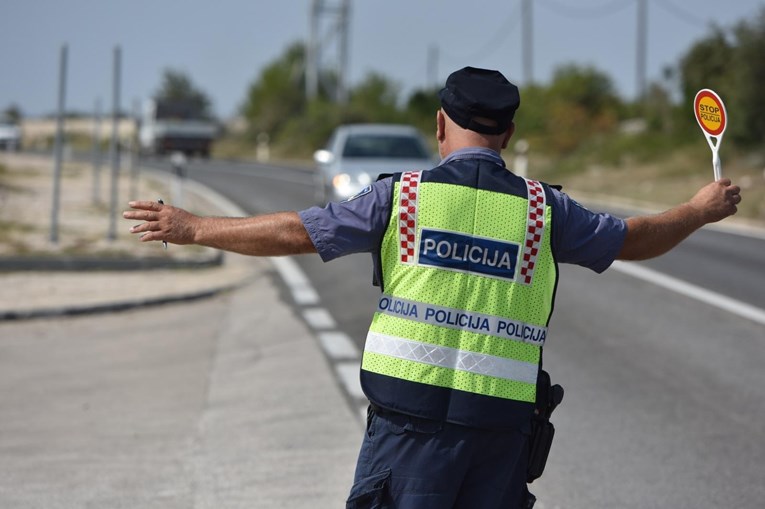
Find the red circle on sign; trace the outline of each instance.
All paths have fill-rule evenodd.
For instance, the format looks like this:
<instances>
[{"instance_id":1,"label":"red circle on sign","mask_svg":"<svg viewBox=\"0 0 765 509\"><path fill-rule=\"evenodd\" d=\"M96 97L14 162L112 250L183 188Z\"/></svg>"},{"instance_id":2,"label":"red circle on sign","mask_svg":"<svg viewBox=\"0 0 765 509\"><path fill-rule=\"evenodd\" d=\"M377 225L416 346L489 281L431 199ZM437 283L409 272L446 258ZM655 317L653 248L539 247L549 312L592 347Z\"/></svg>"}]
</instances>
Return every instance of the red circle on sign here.
<instances>
[{"instance_id":1,"label":"red circle on sign","mask_svg":"<svg viewBox=\"0 0 765 509\"><path fill-rule=\"evenodd\" d=\"M694 111L697 121L704 131L713 136L719 136L725 129L727 120L726 115L726 111L721 99L715 94L709 90L705 89L697 93L694 103ZM721 117L720 125L717 129L711 130L706 128L704 123L700 117L699 106L703 98L709 98L718 106Z\"/></svg>"}]
</instances>

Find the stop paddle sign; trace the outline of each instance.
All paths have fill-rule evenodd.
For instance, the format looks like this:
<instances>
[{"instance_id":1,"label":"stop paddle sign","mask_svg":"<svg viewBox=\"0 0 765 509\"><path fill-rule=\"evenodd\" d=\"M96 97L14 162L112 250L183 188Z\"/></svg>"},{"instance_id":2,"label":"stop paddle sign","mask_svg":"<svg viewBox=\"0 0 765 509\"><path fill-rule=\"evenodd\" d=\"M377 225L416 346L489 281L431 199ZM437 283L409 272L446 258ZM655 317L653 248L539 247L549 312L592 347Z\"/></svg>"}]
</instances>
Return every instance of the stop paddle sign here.
<instances>
[{"instance_id":1,"label":"stop paddle sign","mask_svg":"<svg viewBox=\"0 0 765 509\"><path fill-rule=\"evenodd\" d=\"M719 149L727 123L727 113L723 102L719 96L713 91L709 89L702 89L696 94L694 102L694 111L696 119L706 138L712 152L713 158L713 168L715 181L721 179L721 161L718 153Z\"/></svg>"}]
</instances>

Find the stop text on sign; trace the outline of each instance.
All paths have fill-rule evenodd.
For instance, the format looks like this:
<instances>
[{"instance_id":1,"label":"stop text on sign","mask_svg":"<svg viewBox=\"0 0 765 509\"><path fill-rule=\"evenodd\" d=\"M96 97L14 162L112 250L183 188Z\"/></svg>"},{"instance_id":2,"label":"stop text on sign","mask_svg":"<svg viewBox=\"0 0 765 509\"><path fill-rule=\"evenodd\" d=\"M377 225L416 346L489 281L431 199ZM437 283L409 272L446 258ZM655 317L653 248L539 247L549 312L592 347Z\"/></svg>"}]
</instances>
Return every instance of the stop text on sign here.
<instances>
[{"instance_id":1,"label":"stop text on sign","mask_svg":"<svg viewBox=\"0 0 765 509\"><path fill-rule=\"evenodd\" d=\"M711 136L720 136L725 129L727 120L725 108L722 101L717 94L707 88L698 92L694 102L694 109L697 121L704 132Z\"/></svg>"}]
</instances>

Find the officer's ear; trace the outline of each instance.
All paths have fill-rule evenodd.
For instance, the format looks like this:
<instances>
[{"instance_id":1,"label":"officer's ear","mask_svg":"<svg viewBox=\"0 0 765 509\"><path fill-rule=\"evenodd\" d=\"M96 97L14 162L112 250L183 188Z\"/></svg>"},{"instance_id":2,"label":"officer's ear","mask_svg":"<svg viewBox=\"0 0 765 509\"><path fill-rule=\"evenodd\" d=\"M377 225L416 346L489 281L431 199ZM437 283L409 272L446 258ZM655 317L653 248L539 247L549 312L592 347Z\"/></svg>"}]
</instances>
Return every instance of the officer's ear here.
<instances>
[{"instance_id":1,"label":"officer's ear","mask_svg":"<svg viewBox=\"0 0 765 509\"><path fill-rule=\"evenodd\" d=\"M513 135L515 130L515 125L512 121L508 129L505 133L503 138L502 149L504 149L508 147L509 141Z\"/></svg>"},{"instance_id":2,"label":"officer's ear","mask_svg":"<svg viewBox=\"0 0 765 509\"><path fill-rule=\"evenodd\" d=\"M445 138L445 116L443 110L439 109L436 116L436 125L437 129L436 133L436 137L439 142L443 142Z\"/></svg>"}]
</instances>

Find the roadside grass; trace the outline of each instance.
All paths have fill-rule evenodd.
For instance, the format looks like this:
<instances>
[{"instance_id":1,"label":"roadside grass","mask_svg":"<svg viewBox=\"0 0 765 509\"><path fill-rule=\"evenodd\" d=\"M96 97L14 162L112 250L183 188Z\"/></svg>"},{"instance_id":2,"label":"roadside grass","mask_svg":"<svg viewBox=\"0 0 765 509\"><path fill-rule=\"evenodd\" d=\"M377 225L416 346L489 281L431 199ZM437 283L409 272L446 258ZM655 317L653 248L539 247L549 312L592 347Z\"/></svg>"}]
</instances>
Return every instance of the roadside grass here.
<instances>
[{"instance_id":1,"label":"roadside grass","mask_svg":"<svg viewBox=\"0 0 765 509\"><path fill-rule=\"evenodd\" d=\"M4 245L8 247L10 251L20 255L27 254L31 251L28 244L23 240L25 236L35 231L35 226L28 224L5 220L0 220L0 245Z\"/></svg>"},{"instance_id":2,"label":"roadside grass","mask_svg":"<svg viewBox=\"0 0 765 509\"><path fill-rule=\"evenodd\" d=\"M548 149L549 141L545 138L529 137L529 176L554 184L563 185L565 191L574 197L586 195L626 201L648 209L666 209L692 197L695 192L713 178L710 150L701 133L694 130L673 135L654 129L638 134L613 133L596 135L585 141L573 152L561 155L554 154ZM742 200L737 217L765 225L765 150L740 150L730 143L723 143L721 150L724 175L742 187ZM243 135L231 135L216 141L213 157L253 161L257 160L257 147L255 142ZM270 156L272 161L309 167L314 163L306 158L295 160L295 154L278 145L271 145ZM503 155L510 166L514 157L512 141Z\"/></svg>"},{"instance_id":3,"label":"roadside grass","mask_svg":"<svg viewBox=\"0 0 765 509\"><path fill-rule=\"evenodd\" d=\"M680 143L653 133L642 136L614 136L604 140L593 140L574 153L557 160L531 154L528 174L551 183L563 185L565 191L576 198L578 194L622 199L649 208L662 209L676 205L692 197L698 189L713 179L711 152L703 139ZM721 149L723 175L742 187L742 200L737 217L765 224L765 154L755 151L741 151L734 148L728 149L723 145Z\"/></svg>"},{"instance_id":4,"label":"roadside grass","mask_svg":"<svg viewBox=\"0 0 765 509\"><path fill-rule=\"evenodd\" d=\"M111 230L110 179L107 171L102 171L98 193L99 201L94 200L94 182L91 166L83 163L67 162L62 166L56 242L51 240L52 222L52 163L51 159L21 154L6 158L0 165L0 256L54 257L59 256L94 256L108 258L164 257L185 260L208 259L213 250L199 246L178 246L174 249L163 250L160 243L144 244L127 231L131 225L121 218L121 211L126 208L128 200L142 196L171 196L169 181L160 180L148 175L142 175L134 182L129 171L122 170L118 183L116 230L114 239L108 234ZM193 212L212 214L216 212L206 200L191 193L186 193L186 207Z\"/></svg>"},{"instance_id":5,"label":"roadside grass","mask_svg":"<svg viewBox=\"0 0 765 509\"><path fill-rule=\"evenodd\" d=\"M212 157L217 159L240 160L256 160L257 156L257 149L256 144L243 135L229 135L219 139L213 144Z\"/></svg>"},{"instance_id":6,"label":"roadside grass","mask_svg":"<svg viewBox=\"0 0 765 509\"><path fill-rule=\"evenodd\" d=\"M94 183L91 164L66 162L62 167L60 229L60 240L56 243L50 242L52 181L51 160L22 154L21 156L4 156L0 161L0 255L43 256L86 256L121 257L162 256L191 259L207 255L210 249L197 246L181 246L165 251L156 242L145 245L127 231L130 225L119 217L117 239L107 239L111 209L108 204L110 179L106 168L102 169L98 202L93 201ZM544 140L530 140L528 176L564 186L564 191L576 199L586 203L588 199L616 199L646 210L663 210L691 198L698 189L713 179L711 153L702 136L682 142L657 132L647 132L640 135L614 135L594 137L569 154L552 157L544 151ZM735 220L746 220L758 226L765 226L765 150L741 150L723 145L721 151L723 174L742 187L742 202ZM138 182L131 181L128 170L120 174L118 203L121 211L131 197L128 192L151 197L172 195L169 183L142 175ZM258 159L257 146L243 136L225 138L216 145L213 157L253 161ZM277 147L271 150L271 160L280 163L312 167L312 162L304 158L294 159ZM189 195L184 207L199 214L217 214L203 198ZM503 154L512 168L513 153L510 148Z\"/></svg>"}]
</instances>

